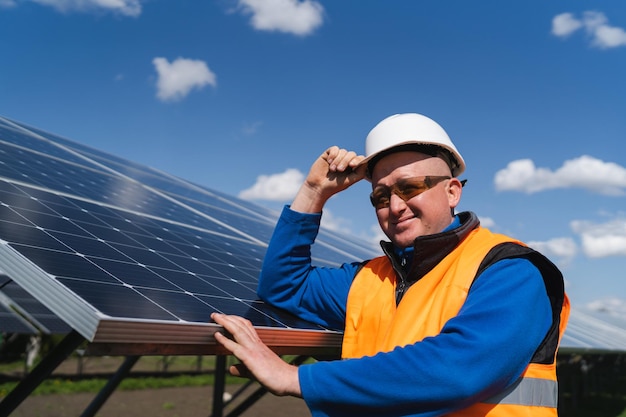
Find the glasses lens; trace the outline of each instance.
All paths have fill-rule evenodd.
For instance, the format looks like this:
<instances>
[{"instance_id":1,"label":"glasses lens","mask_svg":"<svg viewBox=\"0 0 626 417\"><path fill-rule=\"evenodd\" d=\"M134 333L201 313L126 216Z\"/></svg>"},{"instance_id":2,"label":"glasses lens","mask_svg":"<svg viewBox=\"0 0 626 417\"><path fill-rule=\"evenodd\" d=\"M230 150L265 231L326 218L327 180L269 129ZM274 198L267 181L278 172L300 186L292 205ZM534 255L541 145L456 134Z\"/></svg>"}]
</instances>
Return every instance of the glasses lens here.
<instances>
[{"instance_id":1,"label":"glasses lens","mask_svg":"<svg viewBox=\"0 0 626 417\"><path fill-rule=\"evenodd\" d=\"M377 209L383 208L389 206L390 195L390 191L388 187L382 186L377 186L374 190L370 195L370 199L373 206Z\"/></svg>"},{"instance_id":2,"label":"glasses lens","mask_svg":"<svg viewBox=\"0 0 626 417\"><path fill-rule=\"evenodd\" d=\"M412 178L406 178L399 181L391 187L387 187L382 185L376 187L370 195L370 199L373 206L377 209L388 207L390 204L391 193L398 195L402 200L406 202L412 198L432 188L445 179L449 179L452 177L446 176L424 176L426 177Z\"/></svg>"},{"instance_id":3,"label":"glasses lens","mask_svg":"<svg viewBox=\"0 0 626 417\"><path fill-rule=\"evenodd\" d=\"M430 188L429 183L425 182L425 180L412 178L410 179L406 179L396 184L395 189L396 194L406 202L410 199L426 191Z\"/></svg>"}]
</instances>

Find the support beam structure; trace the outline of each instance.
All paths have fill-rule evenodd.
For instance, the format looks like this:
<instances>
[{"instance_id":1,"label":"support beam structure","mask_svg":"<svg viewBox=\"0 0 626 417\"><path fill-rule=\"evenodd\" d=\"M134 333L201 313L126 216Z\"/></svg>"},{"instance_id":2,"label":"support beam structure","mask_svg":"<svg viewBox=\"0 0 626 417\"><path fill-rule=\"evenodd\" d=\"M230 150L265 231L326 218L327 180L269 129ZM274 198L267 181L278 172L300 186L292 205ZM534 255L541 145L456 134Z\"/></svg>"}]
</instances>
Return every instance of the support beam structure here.
<instances>
[{"instance_id":1,"label":"support beam structure","mask_svg":"<svg viewBox=\"0 0 626 417\"><path fill-rule=\"evenodd\" d=\"M9 415L64 361L73 352L86 340L78 333L72 330L25 378L0 402L0 417L5 417Z\"/></svg>"}]
</instances>

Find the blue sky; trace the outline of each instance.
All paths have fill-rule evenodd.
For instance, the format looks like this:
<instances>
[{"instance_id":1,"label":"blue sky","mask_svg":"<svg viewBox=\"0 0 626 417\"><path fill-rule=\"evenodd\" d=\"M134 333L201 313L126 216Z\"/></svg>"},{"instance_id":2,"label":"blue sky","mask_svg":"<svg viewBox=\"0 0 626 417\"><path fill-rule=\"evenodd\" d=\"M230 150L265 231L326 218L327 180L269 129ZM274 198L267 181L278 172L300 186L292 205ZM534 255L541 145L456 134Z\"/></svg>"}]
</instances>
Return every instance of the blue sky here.
<instances>
[{"instance_id":1,"label":"blue sky","mask_svg":"<svg viewBox=\"0 0 626 417\"><path fill-rule=\"evenodd\" d=\"M520 239L543 251L563 270L573 305L608 309L626 318L626 82L626 3L615 1L428 1L164 0L0 0L0 115L194 181L200 184L277 209L289 202L314 159L332 144L363 152L365 135L377 122L394 113L419 112L436 120L446 129L467 162L466 186L460 209L476 211L485 226ZM374 213L368 202L369 184L363 182L331 200L325 213L325 225L374 241L378 234Z\"/></svg>"}]
</instances>

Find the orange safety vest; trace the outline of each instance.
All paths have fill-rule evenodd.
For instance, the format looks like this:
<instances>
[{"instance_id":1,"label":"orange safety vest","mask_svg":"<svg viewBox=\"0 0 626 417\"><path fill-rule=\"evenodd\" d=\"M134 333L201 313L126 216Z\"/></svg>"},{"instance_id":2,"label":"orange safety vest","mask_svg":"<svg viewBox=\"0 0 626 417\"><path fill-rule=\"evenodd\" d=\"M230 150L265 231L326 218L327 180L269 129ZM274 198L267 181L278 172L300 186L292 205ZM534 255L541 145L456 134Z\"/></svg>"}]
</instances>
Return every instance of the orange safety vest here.
<instances>
[{"instance_id":1,"label":"orange safety vest","mask_svg":"<svg viewBox=\"0 0 626 417\"><path fill-rule=\"evenodd\" d=\"M430 271L409 288L397 307L395 298L396 274L389 259L385 256L368 261L356 276L348 295L346 321L342 350L342 358L356 358L390 351L397 347L415 343L427 337L438 335L448 320L458 314L483 261L489 255L492 263L500 259L515 257L526 257L541 271L548 293L553 304L553 325L534 357L517 382L496 396L448 415L455 416L521 416L544 417L557 415L558 388L556 374L556 348L565 328L569 312L569 302L563 290L563 281L560 272L548 259L521 243L503 235L494 234L485 228L477 227L464 240ZM508 252L496 251L507 247Z\"/></svg>"}]
</instances>

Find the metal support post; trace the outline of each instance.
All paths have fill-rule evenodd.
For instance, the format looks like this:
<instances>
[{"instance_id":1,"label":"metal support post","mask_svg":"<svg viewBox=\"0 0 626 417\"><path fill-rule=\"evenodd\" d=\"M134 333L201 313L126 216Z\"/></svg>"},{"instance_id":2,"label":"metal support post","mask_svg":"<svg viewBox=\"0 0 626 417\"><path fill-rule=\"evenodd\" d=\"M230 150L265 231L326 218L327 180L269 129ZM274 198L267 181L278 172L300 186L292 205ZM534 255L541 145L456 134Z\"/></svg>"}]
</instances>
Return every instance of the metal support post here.
<instances>
[{"instance_id":1,"label":"metal support post","mask_svg":"<svg viewBox=\"0 0 626 417\"><path fill-rule=\"evenodd\" d=\"M226 355L217 355L215 363L214 379L213 400L212 417L223 417L224 403L223 396L225 389L226 367Z\"/></svg>"},{"instance_id":2,"label":"metal support post","mask_svg":"<svg viewBox=\"0 0 626 417\"><path fill-rule=\"evenodd\" d=\"M100 409L117 388L122 381L128 374L141 356L127 356L122 364L113 376L109 379L107 383L84 411L81 415L81 417L93 417Z\"/></svg>"},{"instance_id":3,"label":"metal support post","mask_svg":"<svg viewBox=\"0 0 626 417\"><path fill-rule=\"evenodd\" d=\"M9 415L62 363L74 350L76 350L85 339L77 331L71 331L8 395L0 403L0 417L5 417Z\"/></svg>"},{"instance_id":4,"label":"metal support post","mask_svg":"<svg viewBox=\"0 0 626 417\"><path fill-rule=\"evenodd\" d=\"M227 417L238 417L249 408L265 395L268 391L262 385L253 392L241 403L230 412L227 415ZM302 364L308 357L303 355L302 356L298 356L291 361L290 363L297 366ZM244 388L248 387L247 383ZM240 394L238 393L234 397Z\"/></svg>"}]
</instances>

